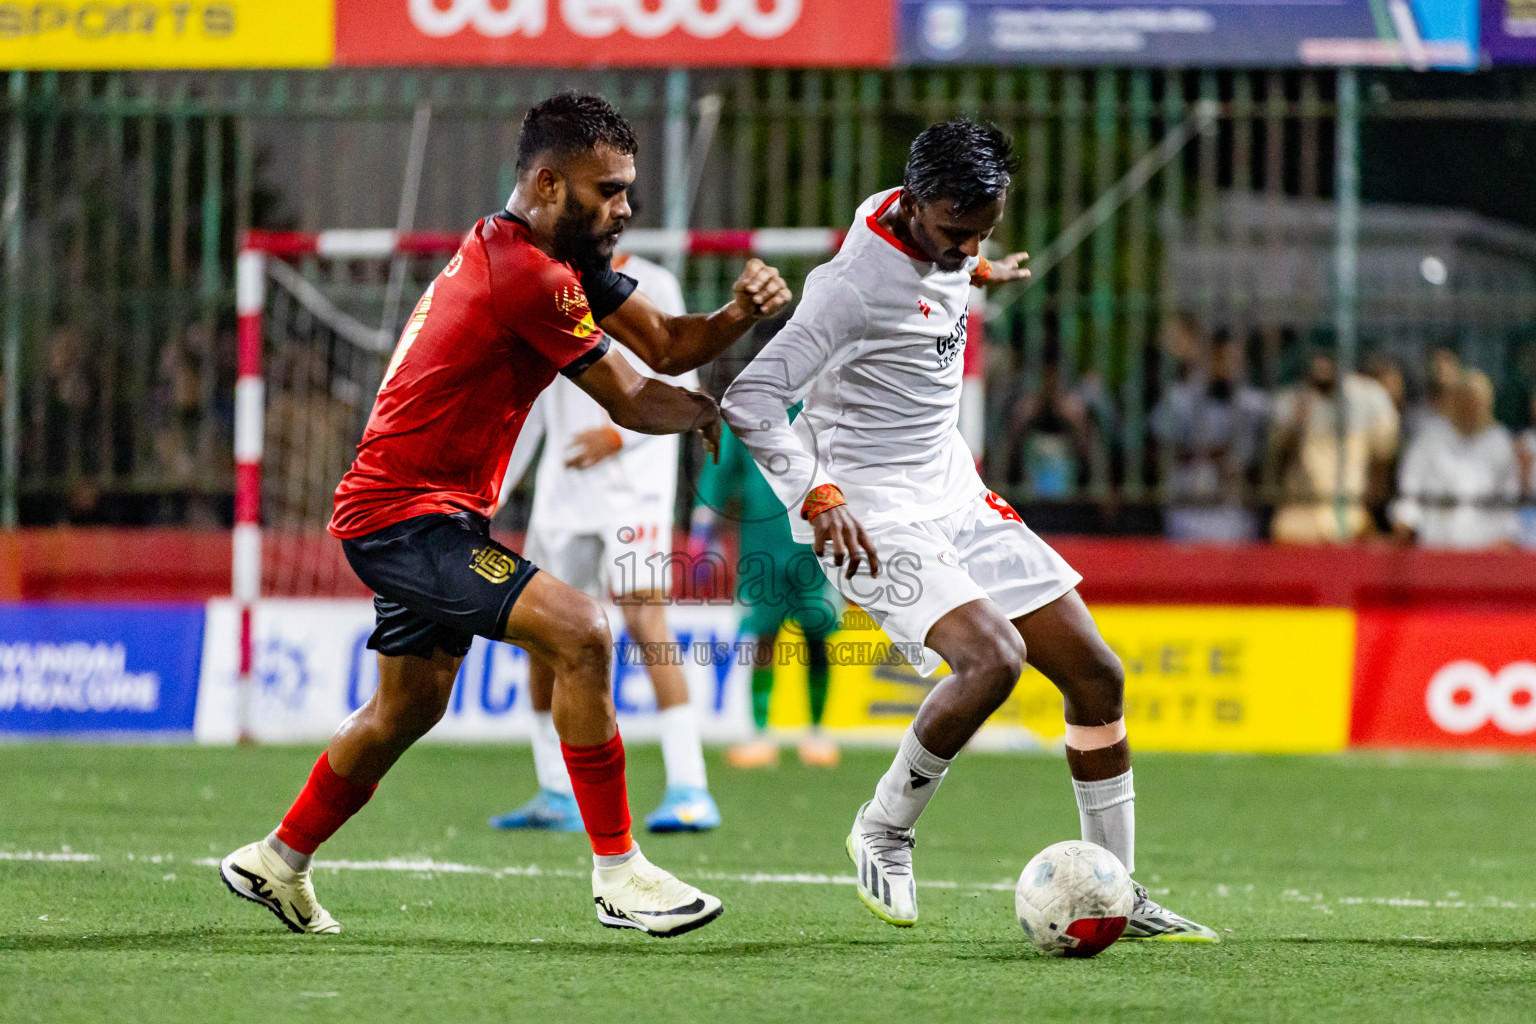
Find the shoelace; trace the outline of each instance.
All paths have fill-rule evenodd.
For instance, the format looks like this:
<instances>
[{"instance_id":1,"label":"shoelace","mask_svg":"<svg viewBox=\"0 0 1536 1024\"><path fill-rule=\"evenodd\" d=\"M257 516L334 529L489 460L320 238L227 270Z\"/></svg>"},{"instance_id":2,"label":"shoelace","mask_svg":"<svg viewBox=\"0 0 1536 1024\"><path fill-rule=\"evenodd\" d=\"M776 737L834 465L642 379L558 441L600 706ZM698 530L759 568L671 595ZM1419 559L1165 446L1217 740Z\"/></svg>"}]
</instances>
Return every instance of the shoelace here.
<instances>
[{"instance_id":1,"label":"shoelace","mask_svg":"<svg viewBox=\"0 0 1536 1024\"><path fill-rule=\"evenodd\" d=\"M902 851L910 852L915 846L915 835L909 830L882 830L865 834L865 838L872 854L880 865L889 873L895 875L910 874L910 863L903 864L894 856Z\"/></svg>"},{"instance_id":2,"label":"shoelace","mask_svg":"<svg viewBox=\"0 0 1536 1024\"><path fill-rule=\"evenodd\" d=\"M1178 915L1152 900L1146 887L1139 883L1133 883L1134 898L1133 907L1133 912L1144 916L1160 916L1171 919L1180 919Z\"/></svg>"}]
</instances>

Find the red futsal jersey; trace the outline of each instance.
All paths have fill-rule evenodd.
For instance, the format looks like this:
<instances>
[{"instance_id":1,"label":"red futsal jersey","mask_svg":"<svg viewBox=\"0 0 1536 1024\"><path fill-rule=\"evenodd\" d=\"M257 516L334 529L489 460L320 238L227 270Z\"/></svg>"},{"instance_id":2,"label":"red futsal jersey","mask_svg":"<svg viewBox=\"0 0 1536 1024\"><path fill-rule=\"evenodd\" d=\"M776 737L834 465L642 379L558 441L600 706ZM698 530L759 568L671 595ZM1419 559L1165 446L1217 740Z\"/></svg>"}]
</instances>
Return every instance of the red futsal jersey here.
<instances>
[{"instance_id":1,"label":"red futsal jersey","mask_svg":"<svg viewBox=\"0 0 1536 1024\"><path fill-rule=\"evenodd\" d=\"M633 291L633 280L608 270L602 281L583 281L575 269L537 249L524 222L504 213L480 221L418 303L395 350L352 466L338 486L330 532L340 539L356 538L419 515L467 510L488 517L494 512L512 447L534 399L561 372L574 377L604 355L609 343L594 321L610 314Z\"/></svg>"}]
</instances>

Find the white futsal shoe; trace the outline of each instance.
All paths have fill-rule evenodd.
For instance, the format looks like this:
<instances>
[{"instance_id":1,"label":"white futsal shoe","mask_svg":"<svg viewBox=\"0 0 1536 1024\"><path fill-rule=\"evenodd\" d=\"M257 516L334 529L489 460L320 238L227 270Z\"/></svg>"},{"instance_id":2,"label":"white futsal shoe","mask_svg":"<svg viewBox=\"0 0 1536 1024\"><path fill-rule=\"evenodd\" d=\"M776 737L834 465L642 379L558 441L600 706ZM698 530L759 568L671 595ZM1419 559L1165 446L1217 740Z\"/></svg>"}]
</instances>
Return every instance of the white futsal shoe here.
<instances>
[{"instance_id":1,"label":"white futsal shoe","mask_svg":"<svg viewBox=\"0 0 1536 1024\"><path fill-rule=\"evenodd\" d=\"M296 872L262 839L243 847L226 857L220 864L220 875L227 888L237 896L261 905L272 911L292 932L303 934L337 934L342 926L317 902L310 871Z\"/></svg>"},{"instance_id":2,"label":"white futsal shoe","mask_svg":"<svg viewBox=\"0 0 1536 1024\"><path fill-rule=\"evenodd\" d=\"M1186 918L1162 906L1151 899L1145 886L1134 882L1134 903L1121 939L1127 940L1220 943L1220 937L1213 929Z\"/></svg>"},{"instance_id":3,"label":"white futsal shoe","mask_svg":"<svg viewBox=\"0 0 1536 1024\"><path fill-rule=\"evenodd\" d=\"M857 891L862 901L881 920L896 927L912 927L918 916L912 855L915 844L915 832L911 829L899 829L865 820L864 815L869 805L867 801L859 811L846 842L846 849L857 870Z\"/></svg>"},{"instance_id":4,"label":"white futsal shoe","mask_svg":"<svg viewBox=\"0 0 1536 1024\"><path fill-rule=\"evenodd\" d=\"M592 880L594 901L599 921L606 927L635 929L654 937L665 938L680 935L708 924L724 912L721 900L686 883L648 861L637 847L632 857L618 866L593 868Z\"/></svg>"}]
</instances>

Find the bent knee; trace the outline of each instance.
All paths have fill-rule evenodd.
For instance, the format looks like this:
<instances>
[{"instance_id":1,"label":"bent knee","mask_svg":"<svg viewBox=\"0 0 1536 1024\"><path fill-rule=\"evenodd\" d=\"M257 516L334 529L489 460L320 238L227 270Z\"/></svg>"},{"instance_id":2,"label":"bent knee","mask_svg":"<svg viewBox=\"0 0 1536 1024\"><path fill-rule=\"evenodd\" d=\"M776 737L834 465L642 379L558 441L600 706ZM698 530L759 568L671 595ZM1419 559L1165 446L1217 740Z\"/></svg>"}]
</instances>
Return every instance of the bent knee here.
<instances>
[{"instance_id":1,"label":"bent knee","mask_svg":"<svg viewBox=\"0 0 1536 1024\"><path fill-rule=\"evenodd\" d=\"M976 639L969 652L970 656L963 671L974 683L999 704L1010 695L1022 673L1026 656L1025 644L1014 629L992 631Z\"/></svg>"},{"instance_id":2,"label":"bent knee","mask_svg":"<svg viewBox=\"0 0 1536 1024\"><path fill-rule=\"evenodd\" d=\"M375 700L375 718L389 735L398 740L413 740L425 734L441 720L446 712L451 696L451 683L446 687L439 685L436 680L422 680L395 683L386 699Z\"/></svg>"},{"instance_id":3,"label":"bent knee","mask_svg":"<svg viewBox=\"0 0 1536 1024\"><path fill-rule=\"evenodd\" d=\"M1125 670L1117 655L1105 648L1073 682L1065 694L1074 713L1072 718L1076 724L1093 725L1109 724L1124 717Z\"/></svg>"},{"instance_id":4,"label":"bent knee","mask_svg":"<svg viewBox=\"0 0 1536 1024\"><path fill-rule=\"evenodd\" d=\"M596 602L587 601L578 614L566 620L555 643L555 668L558 676L576 683L588 681L607 686L608 665L612 643L606 614Z\"/></svg>"}]
</instances>

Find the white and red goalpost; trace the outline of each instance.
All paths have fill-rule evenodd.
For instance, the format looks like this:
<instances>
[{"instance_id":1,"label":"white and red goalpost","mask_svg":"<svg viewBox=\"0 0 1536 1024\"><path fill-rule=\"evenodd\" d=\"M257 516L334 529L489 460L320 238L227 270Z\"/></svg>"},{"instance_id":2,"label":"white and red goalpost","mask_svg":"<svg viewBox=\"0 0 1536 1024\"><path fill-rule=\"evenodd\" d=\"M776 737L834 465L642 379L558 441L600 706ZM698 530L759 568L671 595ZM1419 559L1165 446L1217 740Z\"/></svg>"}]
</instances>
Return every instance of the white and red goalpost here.
<instances>
[{"instance_id":1,"label":"white and red goalpost","mask_svg":"<svg viewBox=\"0 0 1536 1024\"><path fill-rule=\"evenodd\" d=\"M235 473L232 596L238 618L237 697L241 740L250 741L250 704L256 661L254 618L256 604L264 597L324 597L356 594L358 585L325 532L332 492L350 458L395 339L393 329L368 326L387 318L377 297L350 305L329 290L346 275L301 274L291 262L416 262L433 277L437 269L424 258L449 255L460 246L462 234L345 229L314 232L247 231L237 261L238 358L234 416ZM842 243L842 230L793 228L749 230L629 230L621 244L625 252L665 260L686 257L812 258L833 254ZM960 428L979 460L982 440L982 310L973 306L966 356ZM431 277L407 282L406 312ZM273 315L273 295L281 292L289 318ZM361 361L362 370L337 371ZM272 452L274 438L284 450Z\"/></svg>"}]
</instances>

